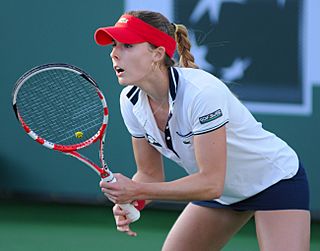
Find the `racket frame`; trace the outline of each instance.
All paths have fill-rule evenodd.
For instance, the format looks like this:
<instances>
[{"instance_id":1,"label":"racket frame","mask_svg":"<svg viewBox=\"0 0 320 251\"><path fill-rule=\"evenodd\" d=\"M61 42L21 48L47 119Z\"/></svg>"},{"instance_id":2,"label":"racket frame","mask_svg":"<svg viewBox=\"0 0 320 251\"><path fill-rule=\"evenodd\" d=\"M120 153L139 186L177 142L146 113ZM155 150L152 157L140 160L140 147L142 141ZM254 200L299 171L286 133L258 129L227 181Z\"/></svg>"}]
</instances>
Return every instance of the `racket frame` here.
<instances>
[{"instance_id":1,"label":"racket frame","mask_svg":"<svg viewBox=\"0 0 320 251\"><path fill-rule=\"evenodd\" d=\"M17 82L13 91L13 108L15 113L23 128L26 132L33 140L46 147L50 149L55 150L74 157L86 164L103 178L107 177L111 172L105 162L103 150L104 148L105 135L108 122L109 112L106 100L103 94L98 87L94 79L82 70L72 65L60 63L50 63L52 64L47 64L36 67L27 72L19 78ZM49 70L53 70L54 69L59 69L68 70L73 72L84 78L93 85L99 97L103 107L104 112L102 124L100 128L97 133L90 138L85 141L80 143L67 146L53 143L47 140L42 138L35 133L25 122L20 115L17 106L17 96L20 89L27 80L36 74ZM78 152L75 152L90 145L94 143L100 139L99 154L100 161L102 165L102 168Z\"/></svg>"},{"instance_id":2,"label":"racket frame","mask_svg":"<svg viewBox=\"0 0 320 251\"><path fill-rule=\"evenodd\" d=\"M21 76L17 81L12 94L13 98L13 109L18 120L27 134L36 142L49 149L54 150L73 157L81 161L97 173L104 181L113 183L117 181L105 162L104 153L105 136L108 123L109 113L106 100L103 94L100 90L94 79L89 76L89 75L79 68L72 65L61 63L52 63L50 64L41 65L32 69ZM53 143L37 135L24 121L19 113L17 105L17 94L24 83L30 78L36 74L50 69L62 69L71 71L86 79L90 83L94 86L102 104L103 108L103 118L101 127L92 137L83 142L76 144L66 146ZM77 151L94 143L99 140L99 157L102 167L98 165ZM128 216L132 222L137 221L140 217L140 212L131 204L120 204L119 206L128 212Z\"/></svg>"}]
</instances>

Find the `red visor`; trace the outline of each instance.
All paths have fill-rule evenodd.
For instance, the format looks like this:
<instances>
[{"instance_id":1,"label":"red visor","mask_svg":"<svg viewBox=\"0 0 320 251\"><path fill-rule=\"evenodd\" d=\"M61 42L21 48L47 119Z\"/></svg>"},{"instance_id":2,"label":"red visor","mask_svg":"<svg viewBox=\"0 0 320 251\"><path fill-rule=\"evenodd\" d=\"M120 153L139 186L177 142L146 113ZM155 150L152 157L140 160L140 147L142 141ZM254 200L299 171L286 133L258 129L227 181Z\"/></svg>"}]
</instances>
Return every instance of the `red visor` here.
<instances>
[{"instance_id":1,"label":"red visor","mask_svg":"<svg viewBox=\"0 0 320 251\"><path fill-rule=\"evenodd\" d=\"M163 46L168 56L171 58L173 57L176 47L176 41L172 37L156 28L148 24L140 19L130 15L122 15L118 21L115 26L109 27L103 27L96 30L95 35L95 40L97 44L102 45L106 45L111 44L113 40L115 40L121 43L132 44L146 42L148 42L156 46Z\"/></svg>"}]
</instances>

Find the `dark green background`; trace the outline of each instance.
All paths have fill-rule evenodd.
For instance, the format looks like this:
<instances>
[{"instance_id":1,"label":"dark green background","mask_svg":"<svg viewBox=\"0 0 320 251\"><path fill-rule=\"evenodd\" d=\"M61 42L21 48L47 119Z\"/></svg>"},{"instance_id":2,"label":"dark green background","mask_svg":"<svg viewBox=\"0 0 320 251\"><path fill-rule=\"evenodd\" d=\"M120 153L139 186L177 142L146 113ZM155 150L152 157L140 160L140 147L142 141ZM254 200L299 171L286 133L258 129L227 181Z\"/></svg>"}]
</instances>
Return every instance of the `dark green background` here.
<instances>
[{"instance_id":1,"label":"dark green background","mask_svg":"<svg viewBox=\"0 0 320 251\"><path fill-rule=\"evenodd\" d=\"M1 68L0 81L1 86L0 99L1 122L0 147L0 197L6 197L23 196L58 201L105 202L104 198L100 192L98 184L99 178L94 172L88 172L83 164L76 160L48 150L33 142L24 132L16 120L11 107L11 91L15 82L24 72L37 65L54 62L61 62L73 64L87 71L98 83L105 94L110 110L110 121L105 152L109 165L114 171L132 175L135 169L130 142L130 137L125 128L120 115L118 99L121 90L114 75L109 57L110 48L99 47L94 43L93 36L95 29L101 26L113 24L123 12L123 3L119 1L102 1L94 0L89 3L72 0L45 1L35 0L23 1L13 0L1 2L0 15L0 60ZM311 116L293 115L272 115L254 114L264 125L265 129L270 129L285 140L297 151L304 162L310 179L311 191L311 205L314 217L319 217L320 209L320 203L318 196L320 189L319 179L320 175L319 161L320 123L320 88L313 88L313 112ZM175 165L166 161L168 180L185 174Z\"/></svg>"},{"instance_id":2,"label":"dark green background","mask_svg":"<svg viewBox=\"0 0 320 251\"><path fill-rule=\"evenodd\" d=\"M213 22L210 18L209 11L205 11L198 21L193 22L190 18L201 1L197 0L188 0L186 5L185 0L175 0L175 20L184 24L195 33L198 46L205 46L208 50L206 60L214 65L213 74L224 80L222 72L225 67L229 67L235 59L249 59L251 62L241 78L231 81L225 81L241 100L246 101L289 103L302 103L301 46L300 31L303 18L303 0L297 0L285 1L284 7L279 7L276 0L261 1L255 0L247 0L242 3L230 1L222 1L217 22Z\"/></svg>"}]
</instances>

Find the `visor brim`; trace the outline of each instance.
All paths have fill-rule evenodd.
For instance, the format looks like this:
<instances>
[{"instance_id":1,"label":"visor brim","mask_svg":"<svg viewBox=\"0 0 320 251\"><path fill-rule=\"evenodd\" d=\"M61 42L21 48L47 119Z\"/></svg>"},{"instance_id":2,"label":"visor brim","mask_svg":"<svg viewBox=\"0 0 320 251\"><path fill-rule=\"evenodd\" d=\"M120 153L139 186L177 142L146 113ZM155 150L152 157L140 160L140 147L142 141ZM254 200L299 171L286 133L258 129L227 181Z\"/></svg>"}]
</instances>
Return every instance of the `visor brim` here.
<instances>
[{"instance_id":1,"label":"visor brim","mask_svg":"<svg viewBox=\"0 0 320 251\"><path fill-rule=\"evenodd\" d=\"M94 37L97 44L103 46L111 44L114 40L115 40L121 43L132 44L138 43L145 42L145 39L141 37L136 33L132 31L131 31L126 27L105 27L103 28L99 28L95 33Z\"/></svg>"}]
</instances>

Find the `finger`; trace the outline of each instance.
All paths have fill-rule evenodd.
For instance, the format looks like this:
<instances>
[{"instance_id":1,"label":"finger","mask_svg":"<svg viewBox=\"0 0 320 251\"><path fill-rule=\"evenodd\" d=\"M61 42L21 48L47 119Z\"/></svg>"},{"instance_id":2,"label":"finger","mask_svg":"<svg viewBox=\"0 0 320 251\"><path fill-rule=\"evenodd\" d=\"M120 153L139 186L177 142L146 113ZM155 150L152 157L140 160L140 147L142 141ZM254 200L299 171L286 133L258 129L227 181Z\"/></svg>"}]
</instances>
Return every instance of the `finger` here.
<instances>
[{"instance_id":1,"label":"finger","mask_svg":"<svg viewBox=\"0 0 320 251\"><path fill-rule=\"evenodd\" d=\"M120 227L127 226L131 223L131 220L126 218L127 217L121 216L119 217L118 218L116 224L116 225Z\"/></svg>"},{"instance_id":2,"label":"finger","mask_svg":"<svg viewBox=\"0 0 320 251\"><path fill-rule=\"evenodd\" d=\"M135 237L136 235L137 237L137 233L131 230L130 229L127 225L126 227L117 227L117 230L120 232L126 233L127 235Z\"/></svg>"},{"instance_id":3,"label":"finger","mask_svg":"<svg viewBox=\"0 0 320 251\"><path fill-rule=\"evenodd\" d=\"M137 236L137 233L132 231L129 226L129 225L131 222L132 221L128 219L124 216L115 216L116 224L118 232L119 231L127 234L128 235L133 237ZM123 212L125 211L121 210L119 206L117 204L115 207L114 205L114 210L117 211Z\"/></svg>"},{"instance_id":4,"label":"finger","mask_svg":"<svg viewBox=\"0 0 320 251\"><path fill-rule=\"evenodd\" d=\"M116 204L116 198L113 196L109 194L105 193L104 194L109 200L115 204Z\"/></svg>"},{"instance_id":5,"label":"finger","mask_svg":"<svg viewBox=\"0 0 320 251\"><path fill-rule=\"evenodd\" d=\"M114 194L117 193L117 190L109 187L102 187L101 190L102 193Z\"/></svg>"},{"instance_id":6,"label":"finger","mask_svg":"<svg viewBox=\"0 0 320 251\"><path fill-rule=\"evenodd\" d=\"M125 176L120 173L115 173L113 174L114 176L117 180L121 178L122 177L123 177Z\"/></svg>"},{"instance_id":7,"label":"finger","mask_svg":"<svg viewBox=\"0 0 320 251\"><path fill-rule=\"evenodd\" d=\"M118 184L103 181L100 181L99 185L101 188L102 189L113 189L118 186L116 185Z\"/></svg>"},{"instance_id":8,"label":"finger","mask_svg":"<svg viewBox=\"0 0 320 251\"><path fill-rule=\"evenodd\" d=\"M116 216L125 216L128 214L124 211L120 209L122 208L117 207L114 207L113 210L113 214Z\"/></svg>"},{"instance_id":9,"label":"finger","mask_svg":"<svg viewBox=\"0 0 320 251\"><path fill-rule=\"evenodd\" d=\"M117 226L117 230L121 232L128 232L130 230L128 225L126 226Z\"/></svg>"},{"instance_id":10,"label":"finger","mask_svg":"<svg viewBox=\"0 0 320 251\"><path fill-rule=\"evenodd\" d=\"M137 233L130 230L127 232L126 231L127 235L134 237L138 236L137 235Z\"/></svg>"},{"instance_id":11,"label":"finger","mask_svg":"<svg viewBox=\"0 0 320 251\"><path fill-rule=\"evenodd\" d=\"M101 190L105 196L113 201L113 202L118 201L119 193L118 191L115 191L107 189L101 189ZM119 202L115 203L116 204Z\"/></svg>"},{"instance_id":12,"label":"finger","mask_svg":"<svg viewBox=\"0 0 320 251\"><path fill-rule=\"evenodd\" d=\"M101 180L99 184L100 187L103 188L109 188L112 183Z\"/></svg>"}]
</instances>

